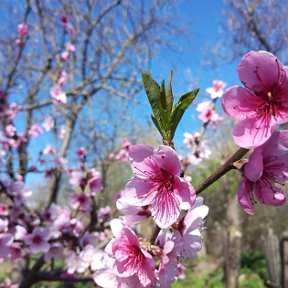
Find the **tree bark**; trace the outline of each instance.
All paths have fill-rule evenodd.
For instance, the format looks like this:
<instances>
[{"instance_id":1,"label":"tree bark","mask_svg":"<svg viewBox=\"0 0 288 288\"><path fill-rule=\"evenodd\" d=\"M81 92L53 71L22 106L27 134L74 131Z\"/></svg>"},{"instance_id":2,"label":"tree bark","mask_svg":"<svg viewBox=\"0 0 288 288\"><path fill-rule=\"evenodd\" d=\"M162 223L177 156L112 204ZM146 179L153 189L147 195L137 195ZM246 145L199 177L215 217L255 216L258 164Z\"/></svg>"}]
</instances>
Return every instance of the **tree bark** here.
<instances>
[{"instance_id":1,"label":"tree bark","mask_svg":"<svg viewBox=\"0 0 288 288\"><path fill-rule=\"evenodd\" d=\"M241 241L242 235L240 231L241 227L240 226L239 211L237 198L230 193L228 197L228 202L226 215L227 225L224 231L223 239L224 261L224 268L225 288L233 288L237 287L238 278L239 276L239 272L241 265Z\"/></svg>"}]
</instances>

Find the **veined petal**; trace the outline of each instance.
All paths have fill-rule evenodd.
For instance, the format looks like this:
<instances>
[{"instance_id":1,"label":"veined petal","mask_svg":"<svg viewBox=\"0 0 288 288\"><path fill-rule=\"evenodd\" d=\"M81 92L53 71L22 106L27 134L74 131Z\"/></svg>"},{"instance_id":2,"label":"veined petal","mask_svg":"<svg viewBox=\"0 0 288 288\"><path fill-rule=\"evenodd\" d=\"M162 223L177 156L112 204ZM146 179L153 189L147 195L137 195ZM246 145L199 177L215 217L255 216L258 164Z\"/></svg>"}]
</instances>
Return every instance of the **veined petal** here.
<instances>
[{"instance_id":1,"label":"veined petal","mask_svg":"<svg viewBox=\"0 0 288 288\"><path fill-rule=\"evenodd\" d=\"M285 80L286 82L286 75L283 66L279 60L272 54L268 52L264 51L251 51L244 56L241 61L238 67L238 72L239 78L244 85L251 90L257 94L257 93L261 94L265 93L272 92L276 86L281 84Z\"/></svg>"},{"instance_id":2,"label":"veined petal","mask_svg":"<svg viewBox=\"0 0 288 288\"><path fill-rule=\"evenodd\" d=\"M175 180L174 185L174 193L175 193L181 197L180 209L187 210L191 208L195 202L196 198L196 194L194 189L190 183L183 179L179 177L175 177L174 180Z\"/></svg>"},{"instance_id":3,"label":"veined petal","mask_svg":"<svg viewBox=\"0 0 288 288\"><path fill-rule=\"evenodd\" d=\"M265 179L260 179L255 185L254 187L255 193L259 201L264 204L268 205L279 206L283 205L286 201L286 197L283 191L280 189L274 186L273 183L268 180L264 178Z\"/></svg>"},{"instance_id":4,"label":"veined petal","mask_svg":"<svg viewBox=\"0 0 288 288\"><path fill-rule=\"evenodd\" d=\"M162 145L155 151L154 157L159 167L165 170L174 175L175 175L179 176L181 171L181 166L178 155L177 154L174 149L168 146Z\"/></svg>"},{"instance_id":5,"label":"veined petal","mask_svg":"<svg viewBox=\"0 0 288 288\"><path fill-rule=\"evenodd\" d=\"M241 121L238 125L234 127L233 136L235 143L241 147L249 149L255 148L265 143L270 137L275 128L271 123L272 119L264 119L263 117L256 119L246 119ZM267 123L262 123L266 120Z\"/></svg>"},{"instance_id":6,"label":"veined petal","mask_svg":"<svg viewBox=\"0 0 288 288\"><path fill-rule=\"evenodd\" d=\"M238 201L243 210L247 213L251 215L255 214L254 213L253 204L252 205L253 189L253 183L248 180L245 177L241 182L237 192L238 194Z\"/></svg>"},{"instance_id":7,"label":"veined petal","mask_svg":"<svg viewBox=\"0 0 288 288\"><path fill-rule=\"evenodd\" d=\"M185 229L184 227L184 232L185 234L188 228L188 230L192 230L196 229L199 223L200 222L208 215L209 209L206 205L202 205L190 210L186 215L184 219Z\"/></svg>"},{"instance_id":8,"label":"veined petal","mask_svg":"<svg viewBox=\"0 0 288 288\"><path fill-rule=\"evenodd\" d=\"M263 170L263 156L261 147L257 148L256 148L250 156L247 164L245 164L244 169L244 173L245 175L250 181L255 182L262 176Z\"/></svg>"},{"instance_id":9,"label":"veined petal","mask_svg":"<svg viewBox=\"0 0 288 288\"><path fill-rule=\"evenodd\" d=\"M157 225L161 228L167 228L171 225L176 221L180 214L180 205L181 199L179 199L180 197L176 194L166 191L163 193L158 193L157 196L152 204L151 210L152 214L152 216L154 219Z\"/></svg>"},{"instance_id":10,"label":"veined petal","mask_svg":"<svg viewBox=\"0 0 288 288\"><path fill-rule=\"evenodd\" d=\"M154 150L151 146L143 144L139 144L135 145L130 145L129 148L129 155L131 162L131 166L133 171L136 176L145 178L149 177L149 173L150 173L152 168L149 161L144 161L146 160L154 154Z\"/></svg>"},{"instance_id":11,"label":"veined petal","mask_svg":"<svg viewBox=\"0 0 288 288\"><path fill-rule=\"evenodd\" d=\"M123 201L129 204L137 206L143 206L148 205L152 202L156 195L156 189L154 189L155 185L154 183L148 180L145 180L135 177L133 179L129 181L125 187L125 188L121 193L121 201Z\"/></svg>"},{"instance_id":12,"label":"veined petal","mask_svg":"<svg viewBox=\"0 0 288 288\"><path fill-rule=\"evenodd\" d=\"M201 246L202 239L200 231L197 229L196 229L184 235L183 239L184 245L184 257L192 259L196 257L198 252L201 250L202 244Z\"/></svg>"},{"instance_id":13,"label":"veined petal","mask_svg":"<svg viewBox=\"0 0 288 288\"><path fill-rule=\"evenodd\" d=\"M263 100L250 92L248 90L238 86L233 86L224 92L222 99L222 105L223 109L227 115L233 118L240 120L245 119L248 117L252 117L255 113L255 108L263 102Z\"/></svg>"}]
</instances>

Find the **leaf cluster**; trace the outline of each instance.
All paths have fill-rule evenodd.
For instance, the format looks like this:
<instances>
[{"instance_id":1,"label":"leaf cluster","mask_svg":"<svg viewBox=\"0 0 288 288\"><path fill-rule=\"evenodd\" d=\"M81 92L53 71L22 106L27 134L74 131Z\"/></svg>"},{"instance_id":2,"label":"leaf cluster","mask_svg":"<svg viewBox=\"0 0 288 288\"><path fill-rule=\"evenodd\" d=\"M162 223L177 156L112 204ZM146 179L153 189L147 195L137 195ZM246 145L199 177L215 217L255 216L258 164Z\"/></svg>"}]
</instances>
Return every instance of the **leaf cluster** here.
<instances>
[{"instance_id":1,"label":"leaf cluster","mask_svg":"<svg viewBox=\"0 0 288 288\"><path fill-rule=\"evenodd\" d=\"M182 117L189 106L193 101L197 95L200 89L196 89L188 92L181 96L178 102L174 106L174 99L171 82L172 82L173 72L171 71L167 86L165 88L165 81L163 80L160 86L148 73L144 72L142 73L142 77L145 90L152 109L153 113L151 117L156 127L160 133L162 137L165 144L170 145L173 143L173 139L178 125Z\"/></svg>"}]
</instances>

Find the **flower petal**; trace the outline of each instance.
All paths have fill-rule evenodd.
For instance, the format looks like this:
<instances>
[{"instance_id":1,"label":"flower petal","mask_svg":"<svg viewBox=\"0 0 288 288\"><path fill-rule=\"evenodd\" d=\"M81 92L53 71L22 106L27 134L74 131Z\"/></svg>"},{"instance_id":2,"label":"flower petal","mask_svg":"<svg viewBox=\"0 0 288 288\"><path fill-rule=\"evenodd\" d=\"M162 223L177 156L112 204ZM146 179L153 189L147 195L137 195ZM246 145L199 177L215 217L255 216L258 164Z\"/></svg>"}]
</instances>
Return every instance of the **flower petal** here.
<instances>
[{"instance_id":1,"label":"flower petal","mask_svg":"<svg viewBox=\"0 0 288 288\"><path fill-rule=\"evenodd\" d=\"M154 188L154 183L148 180L145 180L134 177L133 179L129 181L125 187L125 188L121 193L121 201L123 201L127 203L132 205L141 206L150 205L150 204L154 199L157 193Z\"/></svg>"},{"instance_id":2,"label":"flower petal","mask_svg":"<svg viewBox=\"0 0 288 288\"><path fill-rule=\"evenodd\" d=\"M259 201L264 204L268 205L279 206L283 205L286 201L286 197L283 191L276 187L269 181L267 179L263 180L261 178L255 185L255 193Z\"/></svg>"},{"instance_id":3,"label":"flower petal","mask_svg":"<svg viewBox=\"0 0 288 288\"><path fill-rule=\"evenodd\" d=\"M154 157L159 167L167 171L173 175L175 175L179 176L181 172L181 165L177 154L174 149L168 146L162 145L155 151Z\"/></svg>"},{"instance_id":4,"label":"flower petal","mask_svg":"<svg viewBox=\"0 0 288 288\"><path fill-rule=\"evenodd\" d=\"M272 133L275 128L271 123L266 123L262 124L263 120L264 119L261 118L257 119L246 119L241 121L238 125L234 127L233 134L233 136L235 143L241 147L249 149L258 147L259 146L265 143L270 137Z\"/></svg>"},{"instance_id":5,"label":"flower petal","mask_svg":"<svg viewBox=\"0 0 288 288\"><path fill-rule=\"evenodd\" d=\"M181 209L186 210L190 209L193 205L195 202L196 198L196 194L194 189L190 183L182 178L178 177L175 177L174 180L175 180L174 185L174 193L175 193L181 197L181 201L180 205Z\"/></svg>"},{"instance_id":6,"label":"flower petal","mask_svg":"<svg viewBox=\"0 0 288 288\"><path fill-rule=\"evenodd\" d=\"M253 183L248 180L245 177L241 182L239 187L238 190L238 201L243 210L247 213L253 216L254 212L252 201L253 187Z\"/></svg>"},{"instance_id":7,"label":"flower petal","mask_svg":"<svg viewBox=\"0 0 288 288\"><path fill-rule=\"evenodd\" d=\"M268 52L264 51L251 51L243 57L238 67L238 72L239 78L244 85L251 90L257 94L263 95L263 91L265 93L272 92L277 85L281 84L285 80L286 76L283 66L279 60L272 54Z\"/></svg>"},{"instance_id":8,"label":"flower petal","mask_svg":"<svg viewBox=\"0 0 288 288\"><path fill-rule=\"evenodd\" d=\"M241 87L237 86L233 86L224 92L222 99L222 105L223 109L227 115L233 118L240 120L244 119L248 117L252 117L255 113L255 108L259 106L264 101L259 97L253 94L249 91Z\"/></svg>"},{"instance_id":9,"label":"flower petal","mask_svg":"<svg viewBox=\"0 0 288 288\"><path fill-rule=\"evenodd\" d=\"M171 225L176 221L180 214L180 205L181 199L178 198L180 198L177 194L166 192L162 193L158 193L156 198L152 205L151 209L152 215L157 225L161 228L167 228Z\"/></svg>"},{"instance_id":10,"label":"flower petal","mask_svg":"<svg viewBox=\"0 0 288 288\"><path fill-rule=\"evenodd\" d=\"M262 151L261 147L257 148L256 148L250 156L247 164L245 164L244 169L244 173L245 175L250 181L255 182L262 176L263 170L263 158Z\"/></svg>"},{"instance_id":11,"label":"flower petal","mask_svg":"<svg viewBox=\"0 0 288 288\"><path fill-rule=\"evenodd\" d=\"M131 162L132 169L135 175L139 177L144 177L144 178L148 177L147 175L151 170L152 169L149 161L145 161L146 159L150 157L154 154L154 150L151 146L143 144L139 144L135 145L130 145L129 148L129 155Z\"/></svg>"}]
</instances>

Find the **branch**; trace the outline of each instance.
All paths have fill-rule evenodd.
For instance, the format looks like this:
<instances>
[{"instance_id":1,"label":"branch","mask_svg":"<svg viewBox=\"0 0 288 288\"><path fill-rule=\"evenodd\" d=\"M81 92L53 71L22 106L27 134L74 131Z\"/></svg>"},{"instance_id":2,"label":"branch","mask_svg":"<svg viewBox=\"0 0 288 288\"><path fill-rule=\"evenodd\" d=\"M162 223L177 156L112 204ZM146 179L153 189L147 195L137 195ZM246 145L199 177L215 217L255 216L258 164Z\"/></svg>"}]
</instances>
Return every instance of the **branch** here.
<instances>
[{"instance_id":1,"label":"branch","mask_svg":"<svg viewBox=\"0 0 288 288\"><path fill-rule=\"evenodd\" d=\"M48 272L39 272L36 276L36 280L37 282L44 281L57 281L71 283L83 282L84 283L90 282L94 282L93 278L91 277L65 277L61 275L65 272L60 270L59 271L55 271L50 273Z\"/></svg>"},{"instance_id":2,"label":"branch","mask_svg":"<svg viewBox=\"0 0 288 288\"><path fill-rule=\"evenodd\" d=\"M244 155L248 153L249 149L241 148L233 154L223 165L206 179L206 180L196 187L195 192L196 190L196 194L198 194L200 193L211 185L215 182L220 178L230 171L230 170L235 169L234 162L235 162L241 159Z\"/></svg>"}]
</instances>

